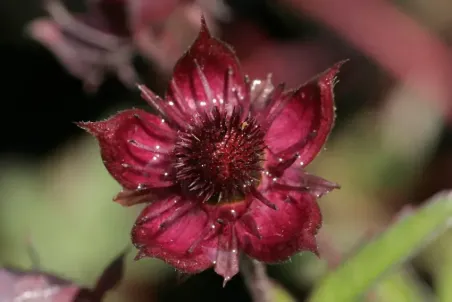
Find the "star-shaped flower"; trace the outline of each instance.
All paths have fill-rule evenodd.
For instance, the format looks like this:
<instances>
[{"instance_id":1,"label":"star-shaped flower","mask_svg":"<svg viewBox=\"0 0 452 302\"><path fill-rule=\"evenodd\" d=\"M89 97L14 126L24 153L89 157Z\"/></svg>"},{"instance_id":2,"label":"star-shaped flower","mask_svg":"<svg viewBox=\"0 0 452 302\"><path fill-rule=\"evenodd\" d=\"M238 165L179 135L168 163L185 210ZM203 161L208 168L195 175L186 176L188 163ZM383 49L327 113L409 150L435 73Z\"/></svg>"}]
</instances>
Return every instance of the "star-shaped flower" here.
<instances>
[{"instance_id":1,"label":"star-shaped flower","mask_svg":"<svg viewBox=\"0 0 452 302\"><path fill-rule=\"evenodd\" d=\"M304 169L321 150L332 128L335 116L333 89L341 62L309 82L293 90L286 90L284 84L273 86L270 79L250 81L242 72L237 58L228 46L211 36L203 21L200 33L194 43L177 63L165 98L160 98L144 86L138 85L143 97L159 114L154 115L138 109L122 111L104 121L78 123L98 139L103 160L108 171L125 188L114 200L127 206L139 203L148 203L133 227L132 239L139 252L137 258L158 257L184 273L196 273L212 267L227 281L239 271L239 254L243 253L260 261L271 263L283 261L300 251L317 252L316 235L322 221L317 199L339 185L307 173Z\"/></svg>"}]
</instances>

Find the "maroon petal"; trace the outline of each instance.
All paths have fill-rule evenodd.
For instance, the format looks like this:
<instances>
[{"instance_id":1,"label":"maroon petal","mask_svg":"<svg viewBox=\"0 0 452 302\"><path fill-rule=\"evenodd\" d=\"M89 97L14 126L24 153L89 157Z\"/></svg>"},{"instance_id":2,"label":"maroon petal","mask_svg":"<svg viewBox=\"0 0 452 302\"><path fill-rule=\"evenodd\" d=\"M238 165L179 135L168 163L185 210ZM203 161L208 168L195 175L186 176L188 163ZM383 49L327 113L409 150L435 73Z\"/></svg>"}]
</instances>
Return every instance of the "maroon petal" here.
<instances>
[{"instance_id":1,"label":"maroon petal","mask_svg":"<svg viewBox=\"0 0 452 302\"><path fill-rule=\"evenodd\" d=\"M298 153L299 155L297 162L306 165L316 156L323 146L333 126L335 115L333 88L335 84L335 77L338 72L340 67L345 62L340 62L317 78L304 85L295 91L286 93L290 98L282 111L273 122L267 133L266 141L271 151L277 155L277 157L286 158Z\"/></svg>"},{"instance_id":2,"label":"maroon petal","mask_svg":"<svg viewBox=\"0 0 452 302\"><path fill-rule=\"evenodd\" d=\"M95 0L89 2L89 11L84 18L87 24L105 32L122 37L127 37L131 35L128 17L128 0Z\"/></svg>"},{"instance_id":3,"label":"maroon petal","mask_svg":"<svg viewBox=\"0 0 452 302\"><path fill-rule=\"evenodd\" d=\"M276 205L278 209L274 210L257 201L253 201L248 212L237 224L236 229L240 247L247 254L253 258L265 262L278 262L286 260L297 252L305 250L317 253L317 246L315 236L321 225L321 214L315 198L312 194L301 192L291 192L288 194L282 191L274 191L263 195Z\"/></svg>"},{"instance_id":4,"label":"maroon petal","mask_svg":"<svg viewBox=\"0 0 452 302\"><path fill-rule=\"evenodd\" d=\"M27 272L18 270L1 268L0 271L0 301L38 301L61 302L66 302L73 301L81 289L80 287L70 282L45 273L31 271Z\"/></svg>"},{"instance_id":5,"label":"maroon petal","mask_svg":"<svg viewBox=\"0 0 452 302\"><path fill-rule=\"evenodd\" d=\"M238 61L233 51L227 45L211 36L203 18L201 29L197 38L190 48L176 64L174 70L173 77L170 83L166 98L168 102L174 103L180 111L190 117L196 112L210 111L213 106L225 107L229 110L243 100L244 105L249 98L243 75Z\"/></svg>"},{"instance_id":6,"label":"maroon petal","mask_svg":"<svg viewBox=\"0 0 452 302\"><path fill-rule=\"evenodd\" d=\"M302 169L297 167L292 167L284 171L284 175L278 182L290 187L296 188L296 189L309 192L318 198L322 197L334 189L340 189L340 185L336 183L327 180L315 175L308 173Z\"/></svg>"},{"instance_id":7,"label":"maroon petal","mask_svg":"<svg viewBox=\"0 0 452 302\"><path fill-rule=\"evenodd\" d=\"M79 126L95 136L98 140L100 145L102 158L106 167L112 176L125 188L130 190L163 187L171 185L168 179L170 165L168 154L172 149L175 133L161 118L137 109L121 111L105 121L95 122L82 122L78 123Z\"/></svg>"},{"instance_id":8,"label":"maroon petal","mask_svg":"<svg viewBox=\"0 0 452 302\"><path fill-rule=\"evenodd\" d=\"M235 233L235 229L232 224L228 224L223 227L220 234L218 237L218 249L216 258L215 263L215 272L220 275L224 277L224 285L234 276L239 272L238 245L237 238Z\"/></svg>"},{"instance_id":9,"label":"maroon petal","mask_svg":"<svg viewBox=\"0 0 452 302\"><path fill-rule=\"evenodd\" d=\"M131 206L136 204L153 202L162 199L167 198L174 195L178 190L176 186L166 186L162 187L149 188L136 190L130 190L124 189L116 195L113 199L116 202L124 206Z\"/></svg>"},{"instance_id":10,"label":"maroon petal","mask_svg":"<svg viewBox=\"0 0 452 302\"><path fill-rule=\"evenodd\" d=\"M215 235L216 231L210 222L207 214L203 211L194 203L183 200L179 200L177 199L167 199L156 202L146 207L138 218L136 223L132 231L132 240L134 244L139 250L138 259L145 257L154 257L162 260L179 270L185 273L196 273L204 270L214 265L216 254L217 239Z\"/></svg>"}]
</instances>

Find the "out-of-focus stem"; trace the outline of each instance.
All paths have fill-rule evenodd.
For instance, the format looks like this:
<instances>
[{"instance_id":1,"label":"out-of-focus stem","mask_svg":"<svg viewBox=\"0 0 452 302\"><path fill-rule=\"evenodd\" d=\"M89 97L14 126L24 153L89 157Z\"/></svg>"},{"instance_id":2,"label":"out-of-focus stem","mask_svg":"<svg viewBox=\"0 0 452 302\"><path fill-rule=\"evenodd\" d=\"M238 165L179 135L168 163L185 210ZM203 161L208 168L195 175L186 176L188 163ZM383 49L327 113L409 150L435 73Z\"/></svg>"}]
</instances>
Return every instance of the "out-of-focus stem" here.
<instances>
[{"instance_id":1,"label":"out-of-focus stem","mask_svg":"<svg viewBox=\"0 0 452 302\"><path fill-rule=\"evenodd\" d=\"M248 288L253 301L258 302L272 302L272 285L267 275L265 266L266 265L256 260L247 257L243 257L241 261L241 272L246 284Z\"/></svg>"}]
</instances>

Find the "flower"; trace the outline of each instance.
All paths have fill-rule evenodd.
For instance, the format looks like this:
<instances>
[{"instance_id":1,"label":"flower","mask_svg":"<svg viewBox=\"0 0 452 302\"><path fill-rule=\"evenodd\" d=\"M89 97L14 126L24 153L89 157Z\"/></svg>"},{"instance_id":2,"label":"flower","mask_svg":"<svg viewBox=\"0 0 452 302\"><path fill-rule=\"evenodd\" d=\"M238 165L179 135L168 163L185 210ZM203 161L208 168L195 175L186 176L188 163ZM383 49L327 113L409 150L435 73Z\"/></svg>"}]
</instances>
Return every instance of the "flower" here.
<instances>
[{"instance_id":1,"label":"flower","mask_svg":"<svg viewBox=\"0 0 452 302\"><path fill-rule=\"evenodd\" d=\"M260 261L271 263L284 261L299 251L317 252L316 235L322 221L316 199L339 186L306 172L303 168L310 163L322 148L332 128L335 116L333 98L333 88L341 62L306 84L294 90L285 90L284 84L273 86L270 78L251 81L243 75L238 61L230 47L211 36L203 20L197 39L177 63L165 99L160 98L143 85L138 85L144 99L159 112L157 116L138 109L125 110L104 121L96 122L82 122L77 124L98 138L104 163L110 174L125 188L114 199L121 204L128 206L140 203L148 203L136 221L132 231L132 241L139 251L136 258L151 257L160 258L184 273L196 273L212 267L227 281L239 271L239 254L243 253Z\"/></svg>"},{"instance_id":2,"label":"flower","mask_svg":"<svg viewBox=\"0 0 452 302\"><path fill-rule=\"evenodd\" d=\"M195 26L193 19L203 6L218 14L225 11L217 3L209 5L183 0L150 1L146 0L86 0L87 11L83 13L73 14L64 7L61 0L44 0L45 8L50 17L33 20L27 27L27 31L30 36L51 51L70 74L83 81L85 90L92 92L97 90L108 73L115 74L122 83L129 87L133 87L139 78L133 64L133 59L136 53L141 53L166 72L169 66L179 55L185 45L186 36L190 36L191 29L199 26L199 18Z\"/></svg>"},{"instance_id":3,"label":"flower","mask_svg":"<svg viewBox=\"0 0 452 302\"><path fill-rule=\"evenodd\" d=\"M45 0L45 7L51 18L42 18L32 21L28 26L28 32L30 36L48 48L72 75L82 80L87 91L95 91L103 81L106 73L115 73L121 82L132 87L138 78L133 65L134 48L131 42L127 16L126 1L122 0L99 0L91 1L87 12L83 14L73 15L57 0Z\"/></svg>"},{"instance_id":4,"label":"flower","mask_svg":"<svg viewBox=\"0 0 452 302\"><path fill-rule=\"evenodd\" d=\"M116 287L122 279L125 254L125 252L109 264L97 281L94 289L90 289L82 287L70 281L45 272L35 270L25 271L12 268L0 268L0 301L36 301L59 302L68 302L72 301L85 302L90 302L101 301L103 296L110 290Z\"/></svg>"}]
</instances>

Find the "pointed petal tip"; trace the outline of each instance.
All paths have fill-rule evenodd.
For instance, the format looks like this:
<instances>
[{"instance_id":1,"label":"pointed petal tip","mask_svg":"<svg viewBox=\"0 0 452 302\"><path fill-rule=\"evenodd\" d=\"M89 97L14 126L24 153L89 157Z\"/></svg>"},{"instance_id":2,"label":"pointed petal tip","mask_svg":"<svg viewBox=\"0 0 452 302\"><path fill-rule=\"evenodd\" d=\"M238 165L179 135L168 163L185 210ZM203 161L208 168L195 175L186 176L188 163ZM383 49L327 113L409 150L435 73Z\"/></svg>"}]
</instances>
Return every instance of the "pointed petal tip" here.
<instances>
[{"instance_id":1,"label":"pointed petal tip","mask_svg":"<svg viewBox=\"0 0 452 302\"><path fill-rule=\"evenodd\" d=\"M231 277L224 277L223 283L223 287L224 289L227 284L231 279Z\"/></svg>"},{"instance_id":2,"label":"pointed petal tip","mask_svg":"<svg viewBox=\"0 0 452 302\"><path fill-rule=\"evenodd\" d=\"M141 259L146 257L146 253L142 250L139 250L137 254L134 258L134 261L142 260Z\"/></svg>"},{"instance_id":3,"label":"pointed petal tip","mask_svg":"<svg viewBox=\"0 0 452 302\"><path fill-rule=\"evenodd\" d=\"M90 123L89 122L81 121L76 121L78 122L73 122L74 124L81 128L84 128L86 124Z\"/></svg>"},{"instance_id":4,"label":"pointed petal tip","mask_svg":"<svg viewBox=\"0 0 452 302\"><path fill-rule=\"evenodd\" d=\"M340 67L351 60L352 59L347 58L345 59L344 59L336 63L334 66Z\"/></svg>"},{"instance_id":5,"label":"pointed petal tip","mask_svg":"<svg viewBox=\"0 0 452 302\"><path fill-rule=\"evenodd\" d=\"M344 64L351 60L349 59L345 59L336 63L330 68L325 72L324 76L325 76L328 78L334 78L340 70Z\"/></svg>"},{"instance_id":6,"label":"pointed petal tip","mask_svg":"<svg viewBox=\"0 0 452 302\"><path fill-rule=\"evenodd\" d=\"M145 84L141 83L136 83L135 85L137 89L141 91L145 90L149 90Z\"/></svg>"},{"instance_id":7,"label":"pointed petal tip","mask_svg":"<svg viewBox=\"0 0 452 302\"><path fill-rule=\"evenodd\" d=\"M136 87L140 92L143 98L144 97L145 97L147 93L150 90L143 84L136 84Z\"/></svg>"},{"instance_id":8,"label":"pointed petal tip","mask_svg":"<svg viewBox=\"0 0 452 302\"><path fill-rule=\"evenodd\" d=\"M140 83L135 83L135 87L139 90L141 91L143 86L144 88L145 86L145 85Z\"/></svg>"},{"instance_id":9,"label":"pointed petal tip","mask_svg":"<svg viewBox=\"0 0 452 302\"><path fill-rule=\"evenodd\" d=\"M207 25L206 19L204 15L204 13L201 14L201 19L200 24L201 22L200 34L203 33L209 36L210 37L211 35Z\"/></svg>"},{"instance_id":10,"label":"pointed petal tip","mask_svg":"<svg viewBox=\"0 0 452 302\"><path fill-rule=\"evenodd\" d=\"M88 121L84 122L85 121L80 121L78 122L74 122L74 124L78 127L95 136L97 135L98 131L96 131L96 122L92 122Z\"/></svg>"},{"instance_id":11,"label":"pointed petal tip","mask_svg":"<svg viewBox=\"0 0 452 302\"><path fill-rule=\"evenodd\" d=\"M112 200L116 203L122 206L123 207L129 207L130 205L130 203L121 195L120 194L122 193L120 193L115 196L114 196Z\"/></svg>"},{"instance_id":12,"label":"pointed petal tip","mask_svg":"<svg viewBox=\"0 0 452 302\"><path fill-rule=\"evenodd\" d=\"M319 250L317 245L313 250L310 251L319 259L321 259L321 256Z\"/></svg>"}]
</instances>

